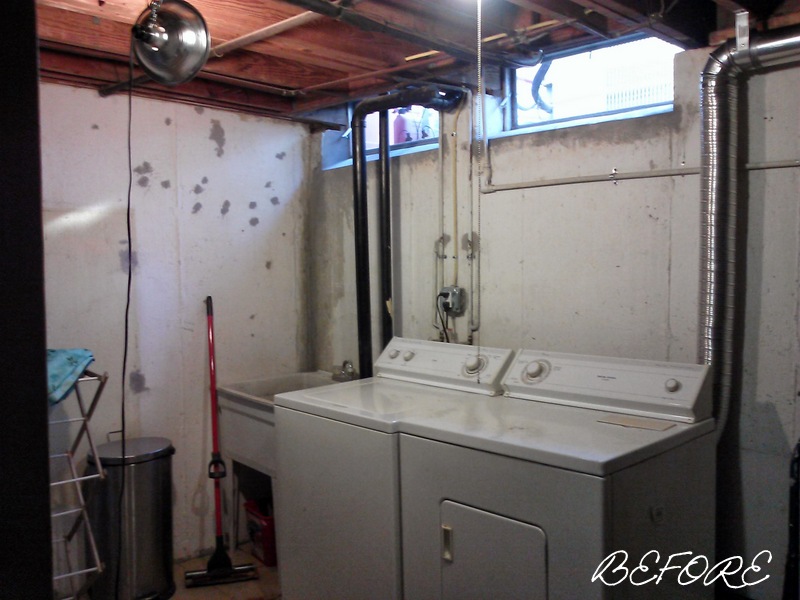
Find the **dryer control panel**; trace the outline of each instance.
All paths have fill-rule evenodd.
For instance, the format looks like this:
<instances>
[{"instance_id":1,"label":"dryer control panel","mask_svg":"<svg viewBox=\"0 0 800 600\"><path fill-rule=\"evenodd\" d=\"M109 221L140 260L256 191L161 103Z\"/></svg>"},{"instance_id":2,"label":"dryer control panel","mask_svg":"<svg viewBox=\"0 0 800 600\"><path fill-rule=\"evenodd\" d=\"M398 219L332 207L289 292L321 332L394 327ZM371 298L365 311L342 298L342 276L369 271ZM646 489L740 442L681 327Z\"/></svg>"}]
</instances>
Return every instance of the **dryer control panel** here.
<instances>
[{"instance_id":1,"label":"dryer control panel","mask_svg":"<svg viewBox=\"0 0 800 600\"><path fill-rule=\"evenodd\" d=\"M514 354L511 350L394 337L375 363L375 376L490 395L502 394L501 379Z\"/></svg>"},{"instance_id":2,"label":"dryer control panel","mask_svg":"<svg viewBox=\"0 0 800 600\"><path fill-rule=\"evenodd\" d=\"M519 350L502 381L506 396L523 399L612 412L692 423L708 418L712 415L711 378L707 366L701 365L591 356L529 350Z\"/></svg>"}]
</instances>

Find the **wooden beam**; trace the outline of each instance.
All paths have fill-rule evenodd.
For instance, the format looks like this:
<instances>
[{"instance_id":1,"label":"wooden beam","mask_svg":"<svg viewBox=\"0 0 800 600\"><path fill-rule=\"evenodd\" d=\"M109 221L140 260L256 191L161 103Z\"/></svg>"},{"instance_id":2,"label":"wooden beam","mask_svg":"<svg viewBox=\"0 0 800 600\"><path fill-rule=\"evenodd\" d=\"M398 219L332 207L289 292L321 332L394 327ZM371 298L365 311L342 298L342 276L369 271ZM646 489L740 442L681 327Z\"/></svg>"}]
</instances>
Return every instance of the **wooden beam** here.
<instances>
[{"instance_id":1,"label":"wooden beam","mask_svg":"<svg viewBox=\"0 0 800 600\"><path fill-rule=\"evenodd\" d=\"M46 47L68 49L76 53L84 52L91 56L104 55L127 63L130 44L130 27L126 24L70 11L43 6L38 10L38 31L40 39ZM321 68L312 64L240 50L236 53L217 60L210 60L200 73L206 72L249 80L275 86L288 88L303 87L345 75L347 71L337 71L331 67Z\"/></svg>"},{"instance_id":2,"label":"wooden beam","mask_svg":"<svg viewBox=\"0 0 800 600\"><path fill-rule=\"evenodd\" d=\"M716 6L712 0L693 0L689 2L671 3L671 9L662 14L653 10L659 8L659 3L654 3L647 0L573 0L577 3L587 8L598 12L618 21L632 32L638 30L643 30L662 38L668 39L685 47L697 47L705 45L709 34L716 26Z\"/></svg>"},{"instance_id":3,"label":"wooden beam","mask_svg":"<svg viewBox=\"0 0 800 600\"><path fill-rule=\"evenodd\" d=\"M782 2L782 0L713 0L717 5L733 13L741 10L745 10L751 13L754 18L758 20L764 20L771 16Z\"/></svg>"},{"instance_id":4,"label":"wooden beam","mask_svg":"<svg viewBox=\"0 0 800 600\"><path fill-rule=\"evenodd\" d=\"M256 92L237 86L228 85L197 78L189 82L175 87L160 86L154 82L133 88L136 96L156 98L197 105L218 107L258 114L287 114L293 110L293 100L274 95ZM106 85L128 80L128 67L118 62L83 56L77 56L40 48L40 75L43 81L63 83L80 87L99 89ZM142 73L137 70L134 77Z\"/></svg>"},{"instance_id":5,"label":"wooden beam","mask_svg":"<svg viewBox=\"0 0 800 600\"><path fill-rule=\"evenodd\" d=\"M785 27L792 26L800 24L800 12L795 12L770 18L765 22L756 22L753 29L757 32L771 31ZM735 38L736 33L734 28L728 28L713 32L709 37L709 45L716 46L725 43L727 40Z\"/></svg>"},{"instance_id":6,"label":"wooden beam","mask_svg":"<svg viewBox=\"0 0 800 600\"><path fill-rule=\"evenodd\" d=\"M599 13L587 11L582 7L566 0L507 0L511 3L521 8L531 11L549 18L564 21L574 21L576 26L590 33L606 38L610 37L610 32L607 18Z\"/></svg>"}]
</instances>

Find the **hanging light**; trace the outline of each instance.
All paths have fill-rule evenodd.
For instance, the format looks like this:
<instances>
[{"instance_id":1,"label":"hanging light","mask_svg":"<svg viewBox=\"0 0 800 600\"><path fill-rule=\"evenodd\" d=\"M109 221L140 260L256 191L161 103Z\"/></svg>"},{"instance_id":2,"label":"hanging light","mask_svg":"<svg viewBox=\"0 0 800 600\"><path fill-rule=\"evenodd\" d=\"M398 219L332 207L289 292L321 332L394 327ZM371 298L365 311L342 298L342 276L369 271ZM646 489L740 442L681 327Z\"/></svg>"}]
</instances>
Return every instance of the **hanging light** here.
<instances>
[{"instance_id":1,"label":"hanging light","mask_svg":"<svg viewBox=\"0 0 800 600\"><path fill-rule=\"evenodd\" d=\"M148 8L142 12L132 30L133 36L132 44L134 53L140 65L150 78L161 84L172 86L187 82L199 72L209 56L211 44L210 35L204 19L196 9L183 0L153 0Z\"/></svg>"}]
</instances>

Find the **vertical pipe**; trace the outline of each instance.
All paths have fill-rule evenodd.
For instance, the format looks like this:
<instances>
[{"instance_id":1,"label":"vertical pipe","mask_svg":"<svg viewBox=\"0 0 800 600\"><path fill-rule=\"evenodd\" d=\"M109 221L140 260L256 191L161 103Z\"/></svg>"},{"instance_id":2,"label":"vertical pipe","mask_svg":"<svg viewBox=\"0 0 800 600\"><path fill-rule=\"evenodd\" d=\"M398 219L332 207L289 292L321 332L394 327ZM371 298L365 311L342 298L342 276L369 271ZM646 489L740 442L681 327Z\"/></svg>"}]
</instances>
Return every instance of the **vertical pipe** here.
<instances>
[{"instance_id":1,"label":"vertical pipe","mask_svg":"<svg viewBox=\"0 0 800 600\"><path fill-rule=\"evenodd\" d=\"M366 164L366 147L364 134L366 125L365 113L355 111L352 122L354 201L354 221L356 284L359 374L363 378L372 377L372 345L369 252Z\"/></svg>"},{"instance_id":2,"label":"vertical pipe","mask_svg":"<svg viewBox=\"0 0 800 600\"><path fill-rule=\"evenodd\" d=\"M461 101L463 93L459 90L442 91L436 86L428 86L421 88L410 89L395 94L376 97L362 101L355 107L351 121L352 136L354 197L354 222L358 343L359 370L362 378L372 377L372 360L371 301L368 226L367 181L366 176L366 150L365 137L366 115L372 112L416 104L439 110L451 110ZM388 281L391 286L391 260L388 265Z\"/></svg>"},{"instance_id":3,"label":"vertical pipe","mask_svg":"<svg viewBox=\"0 0 800 600\"><path fill-rule=\"evenodd\" d=\"M379 176L380 180L379 193L379 222L381 293L382 300L381 311L381 330L382 348L386 347L394 335L393 326L392 251L391 177L389 159L390 144L389 137L389 122L388 109L379 111Z\"/></svg>"},{"instance_id":4,"label":"vertical pipe","mask_svg":"<svg viewBox=\"0 0 800 600\"><path fill-rule=\"evenodd\" d=\"M701 266L699 333L699 360L711 366L714 377L714 395L717 423L717 439L721 437L725 426L733 393L735 341L737 322L737 253L738 239L747 233L738 231L738 105L739 88L745 77L755 71L778 65L797 64L800 60L800 27L791 27L753 41L746 50L738 50L734 39L712 53L703 72L701 82L702 93L701 104L702 123L701 146Z\"/></svg>"},{"instance_id":5,"label":"vertical pipe","mask_svg":"<svg viewBox=\"0 0 800 600\"><path fill-rule=\"evenodd\" d=\"M729 135L731 120L726 92L729 87L729 71L732 65L730 58L731 44L712 54L701 80L702 95L701 108L703 126L701 133L702 160L701 173L701 233L700 337L699 360L712 368L715 405L719 433L723 430L730 390L730 372L733 358L724 353L723 348L730 346L724 340L733 338L732 332L726 332L726 311L725 288L732 276L727 264L728 253L726 232L729 224L729 204L731 189L729 178L731 159L735 157L735 148L731 148Z\"/></svg>"}]
</instances>

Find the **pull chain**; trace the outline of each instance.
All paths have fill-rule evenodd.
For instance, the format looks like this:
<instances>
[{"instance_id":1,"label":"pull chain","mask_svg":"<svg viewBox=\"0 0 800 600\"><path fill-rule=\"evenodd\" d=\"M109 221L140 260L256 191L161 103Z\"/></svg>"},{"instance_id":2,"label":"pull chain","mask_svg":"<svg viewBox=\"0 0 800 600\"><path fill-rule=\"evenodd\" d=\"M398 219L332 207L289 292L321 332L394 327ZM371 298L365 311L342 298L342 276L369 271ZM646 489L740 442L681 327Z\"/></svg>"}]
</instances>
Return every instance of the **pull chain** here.
<instances>
[{"instance_id":1,"label":"pull chain","mask_svg":"<svg viewBox=\"0 0 800 600\"><path fill-rule=\"evenodd\" d=\"M481 274L482 239L481 232L481 195L483 172L483 107L484 95L482 65L482 0L477 0L477 85L476 120L477 163L478 171L477 201L477 241L473 238L473 259L477 261L477 283L473 300L477 302L477 321L480 326L482 309L481 292L482 281ZM477 333L477 356L481 357L481 338L479 329ZM480 384L480 372L477 380Z\"/></svg>"}]
</instances>

